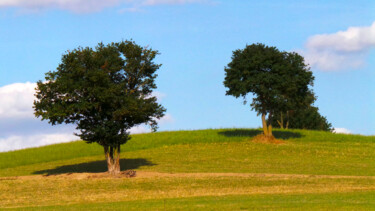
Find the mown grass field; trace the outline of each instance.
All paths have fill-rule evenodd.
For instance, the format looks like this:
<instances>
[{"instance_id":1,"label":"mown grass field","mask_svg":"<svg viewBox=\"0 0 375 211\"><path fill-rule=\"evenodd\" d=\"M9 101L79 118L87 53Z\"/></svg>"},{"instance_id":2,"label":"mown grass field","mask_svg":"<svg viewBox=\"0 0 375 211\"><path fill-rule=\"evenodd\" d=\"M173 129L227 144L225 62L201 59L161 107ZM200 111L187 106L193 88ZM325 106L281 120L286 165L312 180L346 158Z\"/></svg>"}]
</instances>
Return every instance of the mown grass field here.
<instances>
[{"instance_id":1,"label":"mown grass field","mask_svg":"<svg viewBox=\"0 0 375 211\"><path fill-rule=\"evenodd\" d=\"M137 170L137 178L114 178L102 173L106 171L103 149L99 145L74 142L12 152L0 153L0 207L27 210L75 210L79 209L102 210L230 210L275 209L371 210L375 210L375 136L344 135L302 130L275 130L275 137L284 140L283 144L271 144L257 143L250 141L261 130L247 129L220 129L211 130L165 132L135 135L122 149L121 170L132 169Z\"/></svg>"}]
</instances>

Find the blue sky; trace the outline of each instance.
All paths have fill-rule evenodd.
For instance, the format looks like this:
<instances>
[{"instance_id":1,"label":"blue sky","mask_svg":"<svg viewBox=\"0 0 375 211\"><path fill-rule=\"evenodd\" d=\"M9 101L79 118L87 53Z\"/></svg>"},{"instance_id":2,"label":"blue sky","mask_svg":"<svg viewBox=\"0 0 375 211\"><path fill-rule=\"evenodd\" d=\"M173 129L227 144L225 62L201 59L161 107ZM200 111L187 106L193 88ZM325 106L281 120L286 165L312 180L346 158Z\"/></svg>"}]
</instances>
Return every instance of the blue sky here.
<instances>
[{"instance_id":1,"label":"blue sky","mask_svg":"<svg viewBox=\"0 0 375 211\"><path fill-rule=\"evenodd\" d=\"M225 96L224 77L224 67L230 62L232 51L253 43L264 43L286 51L296 51L302 54L310 64L315 78L314 90L318 98L316 103L321 113L336 127L344 131L375 136L375 2L370 0L348 1L296 1L272 1L178 0L110 0L105 2L97 0L35 0L31 2L26 0L0 0L0 98L0 151L70 140L72 127L53 127L33 117L31 108L33 83L44 78L44 73L57 67L64 52L80 46L94 47L98 42L117 42L128 38L143 46L148 45L161 53L156 60L163 65L159 72L157 92L161 102L167 109L167 117L160 122L160 130L172 130L235 127L259 127L261 122L248 105L243 105L242 100L229 96ZM142 127L133 131L142 132L147 130Z\"/></svg>"}]
</instances>

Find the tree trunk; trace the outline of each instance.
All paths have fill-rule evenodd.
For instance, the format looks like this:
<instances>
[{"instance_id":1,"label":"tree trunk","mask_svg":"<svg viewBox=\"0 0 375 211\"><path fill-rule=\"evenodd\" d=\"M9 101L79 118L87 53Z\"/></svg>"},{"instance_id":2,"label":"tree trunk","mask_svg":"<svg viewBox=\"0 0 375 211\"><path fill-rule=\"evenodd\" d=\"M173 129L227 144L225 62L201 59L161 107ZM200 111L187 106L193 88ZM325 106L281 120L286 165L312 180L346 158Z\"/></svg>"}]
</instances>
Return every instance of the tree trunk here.
<instances>
[{"instance_id":1,"label":"tree trunk","mask_svg":"<svg viewBox=\"0 0 375 211\"><path fill-rule=\"evenodd\" d=\"M267 115L263 114L262 115L262 120L263 132L266 137L268 134L268 128L265 116Z\"/></svg>"},{"instance_id":2,"label":"tree trunk","mask_svg":"<svg viewBox=\"0 0 375 211\"><path fill-rule=\"evenodd\" d=\"M270 137L274 136L272 134L272 112L270 112L269 114L268 121L268 125L269 123L268 128L268 132L267 136Z\"/></svg>"},{"instance_id":3,"label":"tree trunk","mask_svg":"<svg viewBox=\"0 0 375 211\"><path fill-rule=\"evenodd\" d=\"M268 129L268 135L266 136L271 137L273 136L272 131L272 126L273 125L269 124Z\"/></svg>"},{"instance_id":4,"label":"tree trunk","mask_svg":"<svg viewBox=\"0 0 375 211\"><path fill-rule=\"evenodd\" d=\"M280 118L281 116L280 121L278 119L277 122L282 130L283 129L284 129L283 113L281 111L280 114Z\"/></svg>"},{"instance_id":5,"label":"tree trunk","mask_svg":"<svg viewBox=\"0 0 375 211\"><path fill-rule=\"evenodd\" d=\"M118 147L106 146L104 146L104 150L107 163L108 170L108 174L109 173L113 175L116 175L120 173L120 145L116 146Z\"/></svg>"}]
</instances>

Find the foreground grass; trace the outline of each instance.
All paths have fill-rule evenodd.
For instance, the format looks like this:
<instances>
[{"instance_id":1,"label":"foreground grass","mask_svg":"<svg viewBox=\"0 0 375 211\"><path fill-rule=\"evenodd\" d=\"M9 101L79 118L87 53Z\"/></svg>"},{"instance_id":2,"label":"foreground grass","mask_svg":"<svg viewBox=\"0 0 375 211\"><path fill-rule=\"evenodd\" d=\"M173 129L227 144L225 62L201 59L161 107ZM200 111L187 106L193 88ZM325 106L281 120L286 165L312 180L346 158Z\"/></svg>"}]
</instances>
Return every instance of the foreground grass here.
<instances>
[{"instance_id":1,"label":"foreground grass","mask_svg":"<svg viewBox=\"0 0 375 211\"><path fill-rule=\"evenodd\" d=\"M160 199L119 202L107 203L83 204L56 206L51 206L43 207L43 210L91 210L248 210L261 209L284 210L359 210L374 210L375 204L375 192L368 192L360 193L345 193L301 194L268 194L246 195L209 196L201 197L177 198ZM30 207L25 210L38 210L42 207Z\"/></svg>"},{"instance_id":2,"label":"foreground grass","mask_svg":"<svg viewBox=\"0 0 375 211\"><path fill-rule=\"evenodd\" d=\"M284 144L276 145L251 142L251 138L258 134L260 130L242 129L223 129L215 130L185 131L135 135L123 148L121 164L122 169L137 169L139 177L129 179L100 177L92 178L83 172L94 173L107 171L102 148L98 145L76 142L5 153L0 153L0 207L40 209L74 209L87 208L100 210L105 209L164 209L165 200L170 209L205 209L218 210L222 209L277 208L291 209L295 208L328 209L362 209L375 208L375 137L333 134L324 132L298 130L276 131L276 137L285 140ZM58 175L45 177L40 175ZM35 175L24 177L20 175Z\"/></svg>"},{"instance_id":3,"label":"foreground grass","mask_svg":"<svg viewBox=\"0 0 375 211\"><path fill-rule=\"evenodd\" d=\"M44 206L53 205L78 205L83 204L113 202L127 202L143 200L158 200L194 197L198 197L236 195L240 196L249 195L253 196L263 195L267 195L282 194L319 194L334 193L332 197L358 193L368 195L374 195L375 189L375 177L329 177L325 176L315 177L296 175L228 174L158 174L154 175L149 173L147 177L142 177L142 172L139 171L140 177L131 179L115 178L98 178L82 177L82 175L71 175L27 178L4 178L0 184L0 191L1 205L4 207L31 207L36 206L40 208ZM374 198L371 200L369 196L366 196L370 204L375 204ZM345 206L345 201L341 203Z\"/></svg>"}]
</instances>

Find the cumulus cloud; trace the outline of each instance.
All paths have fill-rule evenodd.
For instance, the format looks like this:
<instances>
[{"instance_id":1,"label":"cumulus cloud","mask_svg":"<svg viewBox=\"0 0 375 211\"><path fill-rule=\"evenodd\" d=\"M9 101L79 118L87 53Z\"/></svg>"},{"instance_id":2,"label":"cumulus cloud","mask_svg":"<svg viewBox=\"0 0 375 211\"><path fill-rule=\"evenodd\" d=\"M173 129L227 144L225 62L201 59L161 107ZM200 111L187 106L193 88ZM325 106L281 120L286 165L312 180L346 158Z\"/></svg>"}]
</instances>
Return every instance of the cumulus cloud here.
<instances>
[{"instance_id":1,"label":"cumulus cloud","mask_svg":"<svg viewBox=\"0 0 375 211\"><path fill-rule=\"evenodd\" d=\"M11 150L22 149L26 148L42 146L47 145L58 143L69 142L75 140L77 140L77 137L71 133L54 133L52 134L45 134L23 135L25 136L13 135L8 137L2 138L0 138L0 152L11 151Z\"/></svg>"},{"instance_id":2,"label":"cumulus cloud","mask_svg":"<svg viewBox=\"0 0 375 211\"><path fill-rule=\"evenodd\" d=\"M156 97L158 100L158 101L162 101L162 99L163 99L167 96L165 95L167 94L156 91L154 91L152 94L152 96Z\"/></svg>"},{"instance_id":3,"label":"cumulus cloud","mask_svg":"<svg viewBox=\"0 0 375 211\"><path fill-rule=\"evenodd\" d=\"M158 123L162 125L164 124L173 123L175 121L171 114L167 114L169 113L165 114L165 116L163 116L159 121L158 119Z\"/></svg>"},{"instance_id":4,"label":"cumulus cloud","mask_svg":"<svg viewBox=\"0 0 375 211\"><path fill-rule=\"evenodd\" d=\"M33 113L34 112L32 107L35 99L35 93L36 83L25 82L27 83L16 83L0 87L0 152L38 146L77 140L77 137L73 135L74 127L66 125L52 126L45 122L40 121L40 119L36 119Z\"/></svg>"},{"instance_id":5,"label":"cumulus cloud","mask_svg":"<svg viewBox=\"0 0 375 211\"><path fill-rule=\"evenodd\" d=\"M152 132L150 127L144 124L137 126L130 129L130 134L135 134L148 133ZM165 125L166 124L173 123L175 121L171 114L166 113L165 116L158 120L157 121L159 126Z\"/></svg>"},{"instance_id":6,"label":"cumulus cloud","mask_svg":"<svg viewBox=\"0 0 375 211\"><path fill-rule=\"evenodd\" d=\"M334 128L333 132L335 133L346 134L350 134L353 133L349 130L345 128Z\"/></svg>"},{"instance_id":7,"label":"cumulus cloud","mask_svg":"<svg viewBox=\"0 0 375 211\"><path fill-rule=\"evenodd\" d=\"M359 67L363 66L370 50L375 47L375 21L371 26L363 27L350 27L346 30L330 34L321 34L310 37L306 43L305 48L301 53L303 54L310 65L324 71L333 71L338 70L359 68Z\"/></svg>"},{"instance_id":8,"label":"cumulus cloud","mask_svg":"<svg viewBox=\"0 0 375 211\"><path fill-rule=\"evenodd\" d=\"M75 132L74 125L61 125L51 126L45 121L35 118L32 107L35 99L35 93L36 83L25 82L27 83L16 83L0 87L0 152L25 148L40 146L57 143L67 142L79 139L78 137L72 134ZM144 125L141 125L130 129L131 134L151 132L150 128ZM161 125L169 123L174 121L170 114L167 114L157 122ZM157 97L160 102L166 95L160 92L154 92L153 95Z\"/></svg>"},{"instance_id":9,"label":"cumulus cloud","mask_svg":"<svg viewBox=\"0 0 375 211\"><path fill-rule=\"evenodd\" d=\"M28 82L26 83L16 83L6 86L0 87L0 119L9 118L28 118L33 117L33 111L32 107L33 103L36 84Z\"/></svg>"},{"instance_id":10,"label":"cumulus cloud","mask_svg":"<svg viewBox=\"0 0 375 211\"><path fill-rule=\"evenodd\" d=\"M120 11L129 11L133 12L136 11L140 11L138 7L147 6L151 6L163 4L177 4L200 3L208 1L206 0L104 0L106 1L100 0L31 0L0 0L0 7L6 8L9 7L19 8L33 10L56 9L65 10L71 11L77 13L84 13L95 12L100 11L106 8L122 5L129 7L129 9L124 9Z\"/></svg>"}]
</instances>

